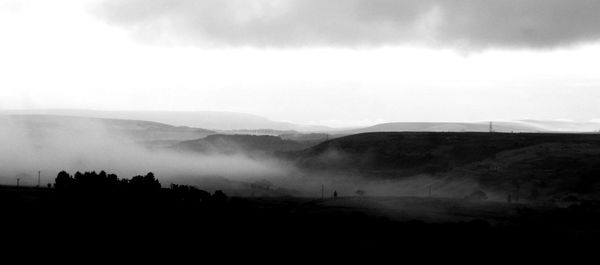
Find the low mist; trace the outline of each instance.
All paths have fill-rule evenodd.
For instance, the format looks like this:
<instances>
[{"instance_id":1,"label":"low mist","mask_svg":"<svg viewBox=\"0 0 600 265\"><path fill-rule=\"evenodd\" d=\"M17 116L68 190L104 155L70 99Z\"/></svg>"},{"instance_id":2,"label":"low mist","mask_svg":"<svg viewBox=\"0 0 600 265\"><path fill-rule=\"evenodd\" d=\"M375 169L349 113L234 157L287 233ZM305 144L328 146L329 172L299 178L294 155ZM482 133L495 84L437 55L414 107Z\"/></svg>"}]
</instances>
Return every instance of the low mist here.
<instances>
[{"instance_id":1,"label":"low mist","mask_svg":"<svg viewBox=\"0 0 600 265\"><path fill-rule=\"evenodd\" d=\"M316 197L321 197L321 189L323 189L323 196L326 198L332 197L334 190L341 197L354 196L359 197L366 196L389 197L423 197L452 198L464 198L475 191L480 190L485 192L490 200L501 200L506 199L500 195L496 195L494 191L488 190L482 187L478 182L471 179L463 178L454 178L451 176L435 176L424 174L393 179L381 179L368 175L368 173L358 173L323 171L309 173L304 172L301 182L290 183L291 186L299 190L303 190L309 195Z\"/></svg>"},{"instance_id":2,"label":"low mist","mask_svg":"<svg viewBox=\"0 0 600 265\"><path fill-rule=\"evenodd\" d=\"M130 136L110 130L95 120L83 119L66 119L57 124L50 117L47 122L30 122L26 119L17 119L13 116L0 116L0 184L15 184L18 177L23 185L37 185L37 172L41 170L41 184L53 183L57 173L63 169L71 173L78 171L98 171L103 170L117 174L123 179L153 171L163 185L167 185L175 179L183 176L200 178L204 176L221 177L233 180L248 181L259 179L270 179L287 175L291 168L273 159L258 159L239 154L226 155L220 154L209 155L178 152L167 149L149 149Z\"/></svg>"},{"instance_id":3,"label":"low mist","mask_svg":"<svg viewBox=\"0 0 600 265\"><path fill-rule=\"evenodd\" d=\"M158 148L147 139L156 140L156 133L146 124L140 127L141 121L131 121L119 120L119 127L111 126L110 120L79 118L60 116L25 116L0 116L0 184L13 185L20 179L20 185L29 186L37 185L37 172L41 171L41 186L53 183L58 171L65 170L70 173L90 171L104 171L117 174L121 179L153 172L164 187L172 183L194 185L207 190L223 189L233 195L252 196L293 196L331 197L335 191L341 196L429 196L442 197L464 197L480 187L471 180L434 177L425 174L391 179L384 179L348 169L334 170L310 170L294 164L293 160L285 160L266 155L253 155L242 150L226 152L204 152L184 151L164 146ZM344 164L346 155L342 152L327 151L324 156L318 156L319 163L330 165ZM172 134L161 132L161 137ZM178 142L170 139L163 139L168 142Z\"/></svg>"}]
</instances>

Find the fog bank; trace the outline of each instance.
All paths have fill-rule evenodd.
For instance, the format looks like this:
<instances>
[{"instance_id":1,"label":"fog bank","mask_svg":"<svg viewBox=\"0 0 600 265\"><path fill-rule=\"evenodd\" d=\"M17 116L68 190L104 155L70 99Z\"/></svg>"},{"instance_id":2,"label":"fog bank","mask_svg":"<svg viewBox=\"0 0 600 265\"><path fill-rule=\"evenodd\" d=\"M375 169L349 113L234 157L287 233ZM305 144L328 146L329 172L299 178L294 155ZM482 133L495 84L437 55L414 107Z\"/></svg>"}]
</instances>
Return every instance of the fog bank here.
<instances>
[{"instance_id":1,"label":"fog bank","mask_svg":"<svg viewBox=\"0 0 600 265\"><path fill-rule=\"evenodd\" d=\"M98 171L102 170L115 173L125 178L152 171L164 185L168 185L171 178L178 176L217 176L237 180L251 181L255 179L268 179L287 175L289 168L275 160L250 158L242 154L224 155L216 155L184 153L161 149L148 149L143 146L132 136L109 130L95 119L68 119L59 123L51 119L34 122L14 116L0 116L0 184L16 184L16 177L21 178L21 185L37 185L37 170L42 172L42 185L53 182L57 173L62 170L73 171Z\"/></svg>"}]
</instances>

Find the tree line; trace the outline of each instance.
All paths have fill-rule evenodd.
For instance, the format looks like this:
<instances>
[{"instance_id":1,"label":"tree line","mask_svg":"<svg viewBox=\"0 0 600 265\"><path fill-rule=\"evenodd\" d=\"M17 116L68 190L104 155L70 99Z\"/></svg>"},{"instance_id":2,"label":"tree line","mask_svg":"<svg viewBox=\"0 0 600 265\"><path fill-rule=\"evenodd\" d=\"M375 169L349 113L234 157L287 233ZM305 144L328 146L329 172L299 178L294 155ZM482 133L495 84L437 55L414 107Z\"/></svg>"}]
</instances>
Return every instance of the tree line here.
<instances>
[{"instance_id":1,"label":"tree line","mask_svg":"<svg viewBox=\"0 0 600 265\"><path fill-rule=\"evenodd\" d=\"M115 174L110 174L103 171L97 173L93 171L81 173L79 171L72 175L65 171L62 171L57 174L54 185L56 191L62 194L75 194L91 196L103 194L132 195L145 195L150 197L175 199L186 202L222 202L228 199L227 195L221 190L215 191L212 195L208 192L189 185L172 184L167 188L163 188L161 184L152 172L142 175L133 176L132 179L120 178Z\"/></svg>"},{"instance_id":2,"label":"tree line","mask_svg":"<svg viewBox=\"0 0 600 265\"><path fill-rule=\"evenodd\" d=\"M163 187L151 171L144 176L139 175L135 176L130 179L119 179L116 174L108 174L104 171L97 173L94 171L82 173L78 171L72 176L65 171L60 171L56 177L54 187L58 190L92 190L107 191L121 189L127 189L139 191L158 191Z\"/></svg>"}]
</instances>

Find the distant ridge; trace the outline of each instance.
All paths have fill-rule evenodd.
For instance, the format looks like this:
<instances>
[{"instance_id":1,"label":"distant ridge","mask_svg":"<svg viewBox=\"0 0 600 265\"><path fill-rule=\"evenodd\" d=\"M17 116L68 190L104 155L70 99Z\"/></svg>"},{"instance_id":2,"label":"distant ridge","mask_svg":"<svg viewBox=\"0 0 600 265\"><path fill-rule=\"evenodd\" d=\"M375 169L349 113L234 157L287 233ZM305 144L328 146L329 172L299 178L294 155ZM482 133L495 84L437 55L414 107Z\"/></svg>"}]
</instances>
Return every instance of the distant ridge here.
<instances>
[{"instance_id":1,"label":"distant ridge","mask_svg":"<svg viewBox=\"0 0 600 265\"><path fill-rule=\"evenodd\" d=\"M67 116L53 115L2 115L0 118L0 127L18 126L32 135L43 135L49 133L66 133L75 135L79 132L84 132L88 133L95 130L101 130L109 134L116 134L130 137L137 141L181 141L206 137L215 133L214 131L204 129L181 126L174 126L161 123L137 120L109 119Z\"/></svg>"},{"instance_id":2,"label":"distant ridge","mask_svg":"<svg viewBox=\"0 0 600 265\"><path fill-rule=\"evenodd\" d=\"M112 119L140 120L156 122L177 126L184 126L216 130L258 130L262 129L306 131L325 131L333 129L325 126L318 126L297 124L286 122L275 121L256 115L244 113L212 111L110 111L88 110L66 109L46 109L44 110L1 110L0 114L10 115L11 114L24 114L72 116L81 117Z\"/></svg>"},{"instance_id":3,"label":"distant ridge","mask_svg":"<svg viewBox=\"0 0 600 265\"><path fill-rule=\"evenodd\" d=\"M277 136L261 135L232 135L214 134L201 139L183 141L178 143L171 148L183 151L190 151L202 153L214 153L233 154L237 153L256 154L271 154L280 151L296 151L303 150L316 145L316 142L299 142L287 139L283 139Z\"/></svg>"},{"instance_id":4,"label":"distant ridge","mask_svg":"<svg viewBox=\"0 0 600 265\"><path fill-rule=\"evenodd\" d=\"M395 122L393 123L385 123L363 128L341 131L340 134L354 134L372 132L400 132L404 131L409 132L480 132L489 132L489 122L475 122L471 123L467 122ZM547 129L523 122L493 122L493 130L497 132L542 132Z\"/></svg>"},{"instance_id":5,"label":"distant ridge","mask_svg":"<svg viewBox=\"0 0 600 265\"><path fill-rule=\"evenodd\" d=\"M600 132L600 122L595 121L591 122L566 121L560 120L551 121L548 120L522 120L520 122L535 126L544 130L558 132Z\"/></svg>"}]
</instances>

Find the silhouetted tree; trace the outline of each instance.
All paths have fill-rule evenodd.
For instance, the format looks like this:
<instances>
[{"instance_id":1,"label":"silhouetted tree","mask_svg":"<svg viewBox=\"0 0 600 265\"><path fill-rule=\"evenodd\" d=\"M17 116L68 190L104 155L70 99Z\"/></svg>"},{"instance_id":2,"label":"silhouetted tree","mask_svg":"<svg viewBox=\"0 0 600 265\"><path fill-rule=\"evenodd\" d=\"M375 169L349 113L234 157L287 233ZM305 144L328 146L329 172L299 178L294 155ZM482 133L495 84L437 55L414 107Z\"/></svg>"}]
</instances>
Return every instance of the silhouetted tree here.
<instances>
[{"instance_id":1,"label":"silhouetted tree","mask_svg":"<svg viewBox=\"0 0 600 265\"><path fill-rule=\"evenodd\" d=\"M197 202L208 201L211 197L210 193L192 186L187 185L183 185L171 184L170 187L176 197L182 200L186 201Z\"/></svg>"},{"instance_id":2,"label":"silhouetted tree","mask_svg":"<svg viewBox=\"0 0 600 265\"><path fill-rule=\"evenodd\" d=\"M108 173L107 178L110 183L115 183L119 182L117 175L113 174L109 174Z\"/></svg>"},{"instance_id":3,"label":"silhouetted tree","mask_svg":"<svg viewBox=\"0 0 600 265\"><path fill-rule=\"evenodd\" d=\"M74 175L74 178L75 182L80 183L83 179L83 174L81 172L77 171Z\"/></svg>"},{"instance_id":4,"label":"silhouetted tree","mask_svg":"<svg viewBox=\"0 0 600 265\"><path fill-rule=\"evenodd\" d=\"M135 190L142 191L154 191L159 190L161 189L161 185L159 181L155 178L153 173L149 172L146 176L141 176L139 175L132 178L129 182L129 186Z\"/></svg>"},{"instance_id":5,"label":"silhouetted tree","mask_svg":"<svg viewBox=\"0 0 600 265\"><path fill-rule=\"evenodd\" d=\"M213 195L212 194L211 200L215 202L223 202L227 201L228 198L226 194L221 190L216 190Z\"/></svg>"},{"instance_id":6,"label":"silhouetted tree","mask_svg":"<svg viewBox=\"0 0 600 265\"><path fill-rule=\"evenodd\" d=\"M60 171L55 179L55 188L58 190L65 190L71 188L74 183L74 179L65 171Z\"/></svg>"}]
</instances>

